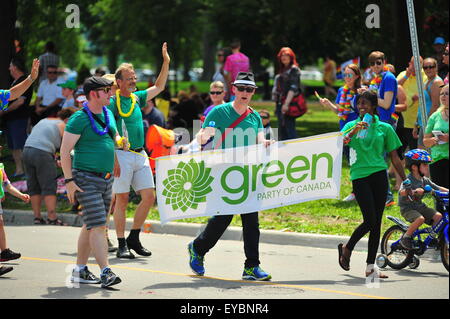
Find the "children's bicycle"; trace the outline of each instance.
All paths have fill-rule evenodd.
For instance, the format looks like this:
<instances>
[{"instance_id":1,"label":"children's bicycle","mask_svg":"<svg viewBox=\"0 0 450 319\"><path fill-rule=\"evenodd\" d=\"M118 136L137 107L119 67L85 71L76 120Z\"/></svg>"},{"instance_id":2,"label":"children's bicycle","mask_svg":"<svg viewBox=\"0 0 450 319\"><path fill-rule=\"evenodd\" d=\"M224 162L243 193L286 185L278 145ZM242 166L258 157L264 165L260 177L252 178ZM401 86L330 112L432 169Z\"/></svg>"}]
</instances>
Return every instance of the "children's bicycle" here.
<instances>
[{"instance_id":1,"label":"children's bicycle","mask_svg":"<svg viewBox=\"0 0 450 319\"><path fill-rule=\"evenodd\" d=\"M377 264L381 269L388 265L394 269L402 269L408 266L412 269L417 268L420 263L419 256L423 255L427 250L432 248L436 250L440 250L441 260L448 272L449 270L449 224L448 207L449 193L432 190L430 186L426 185L424 191L430 193L435 197L436 201L440 202L444 208L442 214L443 216L440 222L434 226L416 230L413 234L413 250L407 250L401 246L400 241L403 235L407 230L409 226L405 222L398 218L390 216L386 217L396 224L387 229L382 238L381 243L381 254L377 256Z\"/></svg>"}]
</instances>

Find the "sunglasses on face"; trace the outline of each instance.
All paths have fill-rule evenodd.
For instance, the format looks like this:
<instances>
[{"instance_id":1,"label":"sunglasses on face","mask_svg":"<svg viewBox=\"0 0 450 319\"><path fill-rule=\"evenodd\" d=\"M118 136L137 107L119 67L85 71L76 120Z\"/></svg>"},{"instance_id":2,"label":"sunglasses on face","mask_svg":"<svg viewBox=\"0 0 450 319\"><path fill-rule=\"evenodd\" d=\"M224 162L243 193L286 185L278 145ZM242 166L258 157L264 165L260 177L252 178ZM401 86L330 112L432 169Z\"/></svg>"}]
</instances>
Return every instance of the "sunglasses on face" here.
<instances>
[{"instance_id":1,"label":"sunglasses on face","mask_svg":"<svg viewBox=\"0 0 450 319\"><path fill-rule=\"evenodd\" d=\"M383 61L381 60L376 60L378 61L370 62L370 66L374 66L377 65L379 66L383 64Z\"/></svg>"},{"instance_id":2,"label":"sunglasses on face","mask_svg":"<svg viewBox=\"0 0 450 319\"><path fill-rule=\"evenodd\" d=\"M267 115L261 115L259 116L263 119L269 119L269 116Z\"/></svg>"},{"instance_id":3,"label":"sunglasses on face","mask_svg":"<svg viewBox=\"0 0 450 319\"><path fill-rule=\"evenodd\" d=\"M216 55L219 57L220 57L224 56L224 54L220 54L220 53Z\"/></svg>"},{"instance_id":4,"label":"sunglasses on face","mask_svg":"<svg viewBox=\"0 0 450 319\"><path fill-rule=\"evenodd\" d=\"M57 71L47 71L48 74L57 74Z\"/></svg>"},{"instance_id":5,"label":"sunglasses on face","mask_svg":"<svg viewBox=\"0 0 450 319\"><path fill-rule=\"evenodd\" d=\"M343 77L345 78L349 78L349 79L353 78L354 74L350 73L344 73Z\"/></svg>"},{"instance_id":6,"label":"sunglasses on face","mask_svg":"<svg viewBox=\"0 0 450 319\"><path fill-rule=\"evenodd\" d=\"M101 88L95 91L103 91L105 93L109 93L111 91L111 87L105 87Z\"/></svg>"},{"instance_id":7,"label":"sunglasses on face","mask_svg":"<svg viewBox=\"0 0 450 319\"><path fill-rule=\"evenodd\" d=\"M449 54L448 50L447 52L446 50L443 54L444 56L448 56Z\"/></svg>"},{"instance_id":8,"label":"sunglasses on face","mask_svg":"<svg viewBox=\"0 0 450 319\"><path fill-rule=\"evenodd\" d=\"M444 92L440 93L440 96L449 96L449 92L447 91L448 92Z\"/></svg>"},{"instance_id":9,"label":"sunglasses on face","mask_svg":"<svg viewBox=\"0 0 450 319\"><path fill-rule=\"evenodd\" d=\"M424 71L425 70L430 69L430 70L436 67L437 66L434 65L430 66L423 66Z\"/></svg>"},{"instance_id":10,"label":"sunglasses on face","mask_svg":"<svg viewBox=\"0 0 450 319\"><path fill-rule=\"evenodd\" d=\"M223 91L213 91L209 92L211 95L219 95L223 93Z\"/></svg>"},{"instance_id":11,"label":"sunglasses on face","mask_svg":"<svg viewBox=\"0 0 450 319\"><path fill-rule=\"evenodd\" d=\"M254 92L255 88L251 87L241 86L235 86L239 92L243 92L245 91L249 93L250 93Z\"/></svg>"}]
</instances>

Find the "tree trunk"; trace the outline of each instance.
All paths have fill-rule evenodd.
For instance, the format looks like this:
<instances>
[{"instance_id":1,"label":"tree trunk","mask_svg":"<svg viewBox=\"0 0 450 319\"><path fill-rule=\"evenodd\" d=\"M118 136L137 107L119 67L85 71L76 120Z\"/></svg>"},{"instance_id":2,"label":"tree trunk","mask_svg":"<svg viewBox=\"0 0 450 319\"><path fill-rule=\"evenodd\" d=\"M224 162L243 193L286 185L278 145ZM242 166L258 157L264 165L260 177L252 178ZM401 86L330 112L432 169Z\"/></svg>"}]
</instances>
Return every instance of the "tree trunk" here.
<instances>
[{"instance_id":1,"label":"tree trunk","mask_svg":"<svg viewBox=\"0 0 450 319\"><path fill-rule=\"evenodd\" d=\"M15 28L17 4L17 0L2 0L0 3L0 71L0 89L5 89L9 88L11 83L11 79L9 71L9 65L13 56L15 52L14 40L15 34Z\"/></svg>"}]
</instances>

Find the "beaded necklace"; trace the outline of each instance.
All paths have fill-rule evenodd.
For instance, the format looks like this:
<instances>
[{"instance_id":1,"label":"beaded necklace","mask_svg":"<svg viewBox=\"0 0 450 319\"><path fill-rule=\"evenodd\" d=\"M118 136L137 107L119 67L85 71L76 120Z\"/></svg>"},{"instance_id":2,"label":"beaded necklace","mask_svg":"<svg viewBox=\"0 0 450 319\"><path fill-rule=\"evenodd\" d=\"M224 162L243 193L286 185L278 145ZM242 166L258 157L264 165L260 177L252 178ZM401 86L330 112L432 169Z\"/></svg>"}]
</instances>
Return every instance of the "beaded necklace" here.
<instances>
[{"instance_id":1,"label":"beaded necklace","mask_svg":"<svg viewBox=\"0 0 450 319\"><path fill-rule=\"evenodd\" d=\"M101 136L105 135L109 131L109 127L110 121L108 113L106 106L104 106L102 107L105 118L106 126L101 130L98 129L95 123L92 113L88 107L88 103L84 101L83 106L85 109L90 121L91 127L95 133Z\"/></svg>"},{"instance_id":2,"label":"beaded necklace","mask_svg":"<svg viewBox=\"0 0 450 319\"><path fill-rule=\"evenodd\" d=\"M120 97L120 91L119 88L116 92L116 102L118 110L119 113L121 117L130 117L135 107L136 102L136 98L134 94L132 94L130 95L132 102L131 108L130 109L128 113L123 113L121 108Z\"/></svg>"}]
</instances>

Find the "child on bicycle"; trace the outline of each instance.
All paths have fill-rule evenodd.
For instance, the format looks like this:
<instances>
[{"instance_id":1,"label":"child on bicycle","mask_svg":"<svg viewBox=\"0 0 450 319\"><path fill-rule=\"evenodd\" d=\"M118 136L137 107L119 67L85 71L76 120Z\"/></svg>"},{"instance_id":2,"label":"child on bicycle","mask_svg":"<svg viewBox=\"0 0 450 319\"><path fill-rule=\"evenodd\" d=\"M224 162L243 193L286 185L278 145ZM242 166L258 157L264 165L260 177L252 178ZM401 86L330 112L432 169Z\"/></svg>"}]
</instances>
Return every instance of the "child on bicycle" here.
<instances>
[{"instance_id":1,"label":"child on bicycle","mask_svg":"<svg viewBox=\"0 0 450 319\"><path fill-rule=\"evenodd\" d=\"M432 161L430 154L426 151L422 149L414 149L405 153L406 166L410 172L405 181L403 182L399 191L399 200L400 212L404 219L411 223L408 229L401 239L400 243L403 248L410 250L412 249L412 234L424 223L436 225L442 219L442 214L438 212L433 208L427 206L422 200L424 193L424 187L428 185L435 190L448 192L448 189L438 186L424 175L428 175L429 165Z\"/></svg>"}]
</instances>

